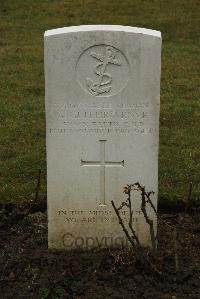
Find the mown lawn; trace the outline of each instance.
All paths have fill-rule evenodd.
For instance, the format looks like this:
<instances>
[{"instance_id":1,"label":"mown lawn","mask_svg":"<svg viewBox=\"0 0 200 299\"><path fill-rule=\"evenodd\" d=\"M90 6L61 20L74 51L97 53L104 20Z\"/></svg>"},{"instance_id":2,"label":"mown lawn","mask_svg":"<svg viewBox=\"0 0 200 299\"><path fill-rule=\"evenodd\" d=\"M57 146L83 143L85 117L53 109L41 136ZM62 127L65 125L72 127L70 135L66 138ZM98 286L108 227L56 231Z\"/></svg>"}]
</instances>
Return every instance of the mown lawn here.
<instances>
[{"instance_id":1,"label":"mown lawn","mask_svg":"<svg viewBox=\"0 0 200 299\"><path fill-rule=\"evenodd\" d=\"M45 30L65 26L85 24L118 24L150 28L162 31L163 40L162 61L160 137L159 173L159 195L162 200L169 200L186 199L189 181L193 183L192 199L200 199L200 106L198 97L200 81L198 76L199 64L199 39L198 0L103 0L97 1L91 0L0 0L0 117L1 121L0 134L0 202L15 201L21 201L25 199L31 199L34 195L38 169L42 169L41 196L46 194L45 129L44 94L43 51L43 34Z\"/></svg>"}]
</instances>

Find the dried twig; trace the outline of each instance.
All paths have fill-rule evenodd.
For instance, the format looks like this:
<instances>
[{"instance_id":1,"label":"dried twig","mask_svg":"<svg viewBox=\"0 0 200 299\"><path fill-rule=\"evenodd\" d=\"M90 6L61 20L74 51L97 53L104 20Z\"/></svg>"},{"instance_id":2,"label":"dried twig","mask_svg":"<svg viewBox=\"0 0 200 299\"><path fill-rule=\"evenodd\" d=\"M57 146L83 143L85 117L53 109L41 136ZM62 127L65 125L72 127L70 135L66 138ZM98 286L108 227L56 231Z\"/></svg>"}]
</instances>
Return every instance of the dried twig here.
<instances>
[{"instance_id":1,"label":"dried twig","mask_svg":"<svg viewBox=\"0 0 200 299\"><path fill-rule=\"evenodd\" d=\"M128 202L122 202L122 203L118 209L118 211L121 210L124 206L129 207L127 203Z\"/></svg>"},{"instance_id":2,"label":"dried twig","mask_svg":"<svg viewBox=\"0 0 200 299\"><path fill-rule=\"evenodd\" d=\"M157 216L158 216L158 214L155 207L150 198L150 195L155 193L152 191L147 193L145 191L145 194L147 198L147 204L149 202L151 207Z\"/></svg>"},{"instance_id":3,"label":"dried twig","mask_svg":"<svg viewBox=\"0 0 200 299\"><path fill-rule=\"evenodd\" d=\"M133 225L133 213L132 209L131 196L131 186L128 190L128 198L127 198L129 210L129 227L132 233L133 237L136 241L139 246L140 246L140 243L135 231L133 228L132 223Z\"/></svg>"},{"instance_id":4,"label":"dried twig","mask_svg":"<svg viewBox=\"0 0 200 299\"><path fill-rule=\"evenodd\" d=\"M167 221L167 219L172 219L169 217L163 219L161 216L158 215L158 220L169 227L171 229L173 229L173 225L169 224Z\"/></svg>"},{"instance_id":5,"label":"dried twig","mask_svg":"<svg viewBox=\"0 0 200 299\"><path fill-rule=\"evenodd\" d=\"M146 210L146 203L150 203L151 208L152 208L156 215L157 215L156 209L155 208L150 198L151 194L155 193L153 191L149 192L145 192L145 187L142 187L139 183L135 183L135 184L128 185L124 188L124 192L127 196L127 198L119 207L119 208L116 207L113 201L111 201L111 203L114 209L119 221L120 226L121 225L124 232L127 238L135 250L137 255L140 259L143 259L150 268L159 276L163 275L162 274L150 260L148 256L145 253L142 246L141 245L136 233L133 227L133 214L131 198L131 191L141 191L141 201L142 199L141 207L144 217L146 221L149 225L150 227L150 231L152 242L153 252L155 252L156 248L156 239L154 233L153 222L149 217ZM127 207L129 210L129 220L128 224L130 231L128 230L124 224L119 212L123 207Z\"/></svg>"},{"instance_id":6,"label":"dried twig","mask_svg":"<svg viewBox=\"0 0 200 299\"><path fill-rule=\"evenodd\" d=\"M190 206L192 191L193 186L192 182L189 182L189 187L188 194L185 206L185 213L187 213Z\"/></svg>"},{"instance_id":7,"label":"dried twig","mask_svg":"<svg viewBox=\"0 0 200 299\"><path fill-rule=\"evenodd\" d=\"M121 225L124 232L127 238L131 244L133 248L134 248L136 253L139 258L144 260L146 263L152 270L156 274L160 277L162 274L162 272L158 271L158 270L151 262L146 254L145 254L143 249L138 239L130 221L132 221L132 217L133 213L131 213L129 214L131 218L129 220L129 228L130 228L133 235L131 236L126 228L120 215L119 212L121 205L118 209L115 205L113 201L111 201L111 203L114 209L119 221L120 226ZM128 206L129 208L129 212L131 209L131 205L128 205L128 203L124 206ZM125 192L126 193L129 191ZM129 200L128 201L129 203Z\"/></svg>"},{"instance_id":8,"label":"dried twig","mask_svg":"<svg viewBox=\"0 0 200 299\"><path fill-rule=\"evenodd\" d=\"M128 231L125 226L119 213L119 209L117 209L113 201L111 201L111 203L114 209L119 221L120 226L121 225L124 232L129 241L134 248L135 248L135 243L132 237L130 236Z\"/></svg>"},{"instance_id":9,"label":"dried twig","mask_svg":"<svg viewBox=\"0 0 200 299\"><path fill-rule=\"evenodd\" d=\"M189 182L189 190L187 200L187 202L190 202L191 198L193 185L192 182Z\"/></svg>"},{"instance_id":10,"label":"dried twig","mask_svg":"<svg viewBox=\"0 0 200 299\"><path fill-rule=\"evenodd\" d=\"M175 267L176 273L179 272L179 263L178 248L178 232L177 227L175 224L174 231L174 249L175 263Z\"/></svg>"},{"instance_id":11,"label":"dried twig","mask_svg":"<svg viewBox=\"0 0 200 299\"><path fill-rule=\"evenodd\" d=\"M41 169L39 169L38 173L37 184L35 194L35 201L39 200L38 199L39 192L41 183Z\"/></svg>"},{"instance_id":12,"label":"dried twig","mask_svg":"<svg viewBox=\"0 0 200 299\"><path fill-rule=\"evenodd\" d=\"M156 215L157 215L157 212L150 198L150 195L155 193L153 191L147 192L145 191L145 187L142 187L138 181L137 183L136 183L131 186L136 187L137 187L140 192L141 190L141 210L143 214L147 224L149 225L150 229L151 240L153 252L155 255L156 249L156 239L154 231L153 220L150 219L147 213L146 208L146 203L149 202L152 208Z\"/></svg>"}]
</instances>

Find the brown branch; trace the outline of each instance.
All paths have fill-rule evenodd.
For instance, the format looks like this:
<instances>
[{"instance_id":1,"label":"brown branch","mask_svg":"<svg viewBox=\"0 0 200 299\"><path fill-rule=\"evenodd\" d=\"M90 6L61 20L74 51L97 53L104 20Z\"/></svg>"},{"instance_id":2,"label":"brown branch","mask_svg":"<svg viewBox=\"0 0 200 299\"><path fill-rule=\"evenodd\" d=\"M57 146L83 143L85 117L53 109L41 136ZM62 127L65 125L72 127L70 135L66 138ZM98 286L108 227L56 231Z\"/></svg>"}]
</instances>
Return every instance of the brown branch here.
<instances>
[{"instance_id":1,"label":"brown branch","mask_svg":"<svg viewBox=\"0 0 200 299\"><path fill-rule=\"evenodd\" d=\"M139 257L144 259L147 264L158 276L162 276L162 272L158 271L158 270L155 265L153 265L149 259L145 254L137 236L132 226L133 218L133 214L131 200L131 191L135 190L139 191L145 191L140 193L143 197L143 201L144 199L143 205L145 205L143 210L146 217L145 219L148 220L148 224L150 225L150 230L152 241L152 245L153 249L156 249L155 237L154 235L153 222L148 216L146 212L146 199L145 197L146 195L144 186L143 189L139 183L136 183L132 185L127 185L124 189L124 193L128 195L127 202L123 202L121 206L117 209L113 201L111 201L111 203L114 209L119 221L119 223L122 227L123 230L129 241L133 247L136 251L136 252ZM124 224L122 219L119 213L119 210L126 205L129 209L129 227L132 233L132 237L130 235ZM147 194L147 199L149 196L149 199L152 192ZM135 243L136 240L136 245Z\"/></svg>"},{"instance_id":2,"label":"brown branch","mask_svg":"<svg viewBox=\"0 0 200 299\"><path fill-rule=\"evenodd\" d=\"M124 206L129 207L129 206L126 202L122 202L122 203L118 209L118 211L121 210Z\"/></svg>"},{"instance_id":3,"label":"brown branch","mask_svg":"<svg viewBox=\"0 0 200 299\"><path fill-rule=\"evenodd\" d=\"M193 185L192 182L189 182L189 189L187 199L185 206L185 213L187 213L190 206L190 204L192 192Z\"/></svg>"},{"instance_id":4,"label":"brown branch","mask_svg":"<svg viewBox=\"0 0 200 299\"><path fill-rule=\"evenodd\" d=\"M177 226L175 226L174 229L174 247L175 263L175 269L176 273L179 272L179 263L178 248L178 233Z\"/></svg>"},{"instance_id":5,"label":"brown branch","mask_svg":"<svg viewBox=\"0 0 200 299\"><path fill-rule=\"evenodd\" d=\"M141 205L141 209L142 211L147 224L149 225L150 229L151 240L153 252L155 253L156 249L156 241L153 224L153 220L150 219L146 211L146 203L149 202L151 207L158 217L157 212L150 198L150 195L155 193L153 191L147 192L145 191L145 187L142 187L139 182L136 182L136 183L129 185L127 185L124 189L124 194L125 192L128 196L129 205L131 205L130 196L130 192L135 190L140 191L141 191L141 198L142 202ZM129 224L130 230L131 228ZM147 202L146 200L147 197ZM130 215L131 217L131 214ZM129 223L130 225L130 222Z\"/></svg>"},{"instance_id":6,"label":"brown branch","mask_svg":"<svg viewBox=\"0 0 200 299\"><path fill-rule=\"evenodd\" d=\"M131 191L129 191L127 201L128 201L129 211L129 227L131 231L134 238L139 246L141 246L138 238L134 229L133 228L132 224L133 222L133 213L132 209L131 196Z\"/></svg>"},{"instance_id":7,"label":"brown branch","mask_svg":"<svg viewBox=\"0 0 200 299\"><path fill-rule=\"evenodd\" d=\"M166 220L161 217L162 216L157 215L159 221L166 225L170 228L172 229L173 227L173 225L169 224Z\"/></svg>"},{"instance_id":8,"label":"brown branch","mask_svg":"<svg viewBox=\"0 0 200 299\"><path fill-rule=\"evenodd\" d=\"M192 189L193 185L192 182L189 182L189 190L187 199L188 203L191 199Z\"/></svg>"},{"instance_id":9,"label":"brown branch","mask_svg":"<svg viewBox=\"0 0 200 299\"><path fill-rule=\"evenodd\" d=\"M152 191L151 191L147 193L145 193L145 194L147 198L147 202L149 202L151 207L157 216L158 216L156 209L150 198L151 193L152 194L156 194Z\"/></svg>"},{"instance_id":10,"label":"brown branch","mask_svg":"<svg viewBox=\"0 0 200 299\"><path fill-rule=\"evenodd\" d=\"M132 246L135 248L135 244L133 240L129 234L129 233L124 224L118 210L115 205L113 201L111 201L111 203L114 209L119 221L120 226L121 225L124 232Z\"/></svg>"},{"instance_id":11,"label":"brown branch","mask_svg":"<svg viewBox=\"0 0 200 299\"><path fill-rule=\"evenodd\" d=\"M35 194L35 201L39 200L38 199L39 192L41 183L41 169L39 169L38 174L37 184Z\"/></svg>"},{"instance_id":12,"label":"brown branch","mask_svg":"<svg viewBox=\"0 0 200 299\"><path fill-rule=\"evenodd\" d=\"M153 224L153 220L151 220L148 216L147 212L146 211L146 196L145 187L141 187L141 186L138 182L139 187L141 191L141 201L142 199L141 206L141 211L142 211L147 224L149 225L150 229L151 240L153 252L155 255L156 249L156 242L155 237Z\"/></svg>"}]
</instances>

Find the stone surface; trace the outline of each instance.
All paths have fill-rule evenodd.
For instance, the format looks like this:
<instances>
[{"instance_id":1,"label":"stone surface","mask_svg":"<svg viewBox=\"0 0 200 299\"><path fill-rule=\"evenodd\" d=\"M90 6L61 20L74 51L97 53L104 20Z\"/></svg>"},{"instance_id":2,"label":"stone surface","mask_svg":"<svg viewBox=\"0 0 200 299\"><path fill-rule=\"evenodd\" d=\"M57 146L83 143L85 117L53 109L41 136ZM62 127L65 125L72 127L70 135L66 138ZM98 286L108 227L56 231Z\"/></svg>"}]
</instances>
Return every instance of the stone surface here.
<instances>
[{"instance_id":1,"label":"stone surface","mask_svg":"<svg viewBox=\"0 0 200 299\"><path fill-rule=\"evenodd\" d=\"M123 187L127 184L139 181L146 189L156 191L152 201L157 206L159 117L161 39L160 32L146 29L121 26L98 25L71 27L45 31L45 86L46 108L47 159L48 221L49 248L70 248L113 247L126 245L125 237L111 205L111 199L118 205L124 200ZM134 202L134 226L141 241L146 245L150 244L149 228L140 212L139 199ZM128 213L124 209L122 216L127 225ZM156 222L154 217L154 226L156 230Z\"/></svg>"}]
</instances>

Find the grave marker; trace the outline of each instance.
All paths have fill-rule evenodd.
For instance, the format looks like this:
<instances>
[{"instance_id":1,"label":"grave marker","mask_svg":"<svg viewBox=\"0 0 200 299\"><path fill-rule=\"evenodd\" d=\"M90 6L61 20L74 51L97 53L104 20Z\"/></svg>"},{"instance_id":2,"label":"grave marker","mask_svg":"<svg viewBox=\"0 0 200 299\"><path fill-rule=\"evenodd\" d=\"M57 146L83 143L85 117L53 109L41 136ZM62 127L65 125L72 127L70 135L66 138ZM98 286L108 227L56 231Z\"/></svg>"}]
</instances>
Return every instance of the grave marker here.
<instances>
[{"instance_id":1,"label":"grave marker","mask_svg":"<svg viewBox=\"0 0 200 299\"><path fill-rule=\"evenodd\" d=\"M45 31L45 87L46 109L47 161L48 232L49 247L61 249L126 246L127 242L110 203L113 199L118 206L125 198L123 191L124 186L138 181L148 189L155 191L153 202L157 206L158 162L159 110L161 40L160 32L146 29L111 25L92 25L71 27ZM134 205L134 226L142 243L146 245L150 244L149 228L146 224L140 210L140 200L135 200ZM123 220L128 224L128 211L123 210L122 215ZM156 219L152 212L154 224L156 230Z\"/></svg>"}]
</instances>

